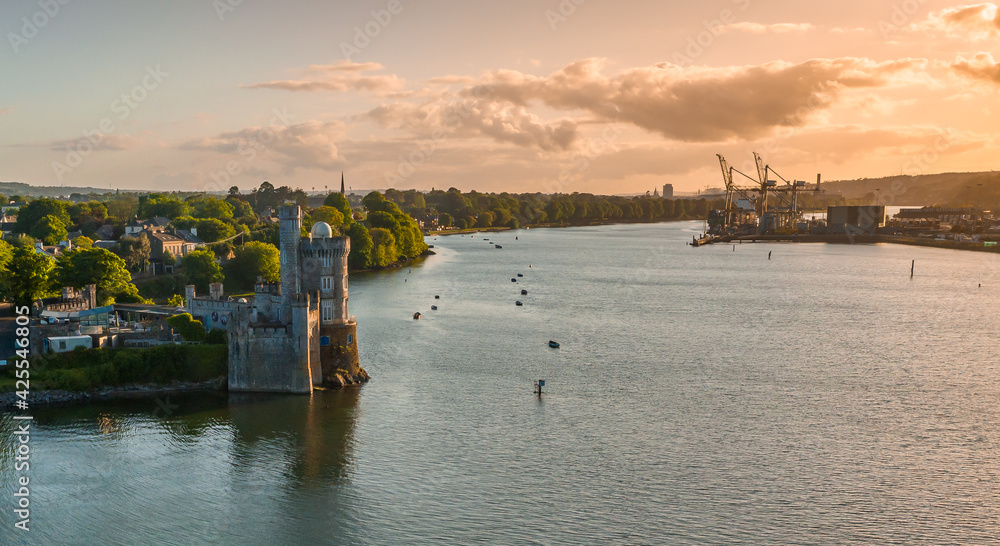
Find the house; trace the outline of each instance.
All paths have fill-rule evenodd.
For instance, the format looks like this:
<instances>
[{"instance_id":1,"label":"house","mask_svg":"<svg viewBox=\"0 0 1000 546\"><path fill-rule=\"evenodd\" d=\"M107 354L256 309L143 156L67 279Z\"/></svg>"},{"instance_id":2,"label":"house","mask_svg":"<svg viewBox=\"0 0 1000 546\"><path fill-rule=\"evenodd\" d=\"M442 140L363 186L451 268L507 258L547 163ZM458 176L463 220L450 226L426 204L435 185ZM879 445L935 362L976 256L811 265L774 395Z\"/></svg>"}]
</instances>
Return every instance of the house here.
<instances>
[{"instance_id":1,"label":"house","mask_svg":"<svg viewBox=\"0 0 1000 546\"><path fill-rule=\"evenodd\" d=\"M114 226L109 224L105 224L96 230L94 236L95 239L108 240L113 240L115 233Z\"/></svg>"},{"instance_id":2,"label":"house","mask_svg":"<svg viewBox=\"0 0 1000 546\"><path fill-rule=\"evenodd\" d=\"M184 244L183 243L182 255L186 256L188 253L205 244L197 235L197 228L193 227L188 230L183 230L179 229L174 231L175 235L182 239Z\"/></svg>"},{"instance_id":3,"label":"house","mask_svg":"<svg viewBox=\"0 0 1000 546\"><path fill-rule=\"evenodd\" d=\"M0 206L0 213L6 215L10 211L16 212L20 208L28 204L24 202L12 202Z\"/></svg>"},{"instance_id":4,"label":"house","mask_svg":"<svg viewBox=\"0 0 1000 546\"><path fill-rule=\"evenodd\" d=\"M140 232L147 231L153 232L158 231L163 231L171 221L167 218L158 216L150 219L141 221L136 219L129 223L125 228L125 235L130 236L137 236Z\"/></svg>"},{"instance_id":5,"label":"house","mask_svg":"<svg viewBox=\"0 0 1000 546\"><path fill-rule=\"evenodd\" d=\"M162 260L165 252L168 252L176 258L179 258L184 255L184 240L177 236L163 231L144 231L150 242L150 258L158 260Z\"/></svg>"}]
</instances>

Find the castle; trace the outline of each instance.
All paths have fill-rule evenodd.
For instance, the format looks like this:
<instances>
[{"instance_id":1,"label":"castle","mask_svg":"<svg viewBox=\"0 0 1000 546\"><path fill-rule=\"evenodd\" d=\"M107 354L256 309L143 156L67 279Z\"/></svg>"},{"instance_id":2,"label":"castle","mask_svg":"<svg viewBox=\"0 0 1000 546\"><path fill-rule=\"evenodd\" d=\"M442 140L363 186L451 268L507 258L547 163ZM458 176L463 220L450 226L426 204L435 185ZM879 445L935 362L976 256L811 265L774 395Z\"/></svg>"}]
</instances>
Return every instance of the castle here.
<instances>
[{"instance_id":1,"label":"castle","mask_svg":"<svg viewBox=\"0 0 1000 546\"><path fill-rule=\"evenodd\" d=\"M301 236L302 216L300 206L287 204L279 209L280 283L256 282L253 300L223 298L221 284L212 284L209 298L195 298L193 285L187 287L187 306L189 312L210 327L227 328L229 351L229 387L230 391L311 393L314 386L342 386L366 382L369 378L359 363L356 319L348 314L348 281L347 258L350 251L350 240L346 237L334 237L332 228L324 222L315 223L308 237Z\"/></svg>"}]
</instances>

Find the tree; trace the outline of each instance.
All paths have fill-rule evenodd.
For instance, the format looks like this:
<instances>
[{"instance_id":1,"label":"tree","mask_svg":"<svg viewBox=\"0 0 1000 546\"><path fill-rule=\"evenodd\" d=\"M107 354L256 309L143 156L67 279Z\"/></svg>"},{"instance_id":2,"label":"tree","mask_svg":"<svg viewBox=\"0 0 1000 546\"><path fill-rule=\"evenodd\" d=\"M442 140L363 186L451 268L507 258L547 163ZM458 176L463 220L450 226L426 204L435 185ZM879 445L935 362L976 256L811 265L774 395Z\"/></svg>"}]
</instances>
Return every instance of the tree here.
<instances>
[{"instance_id":1,"label":"tree","mask_svg":"<svg viewBox=\"0 0 1000 546\"><path fill-rule=\"evenodd\" d=\"M37 252L32 248L14 247L12 257L6 269L0 270L0 296L5 301L20 305L30 305L35 300L43 296L48 290L50 283L50 278L55 262L49 257Z\"/></svg>"},{"instance_id":2,"label":"tree","mask_svg":"<svg viewBox=\"0 0 1000 546\"><path fill-rule=\"evenodd\" d=\"M5 269L8 264L9 264L13 257L14 247L9 243L0 239L0 270Z\"/></svg>"},{"instance_id":3,"label":"tree","mask_svg":"<svg viewBox=\"0 0 1000 546\"><path fill-rule=\"evenodd\" d=\"M180 307L185 307L185 301L184 297L178 294L174 294L174 295L170 297L167 301L167 306Z\"/></svg>"},{"instance_id":4,"label":"tree","mask_svg":"<svg viewBox=\"0 0 1000 546\"><path fill-rule=\"evenodd\" d=\"M151 245L149 240L145 233L140 233L138 237L123 237L119 242L117 253L124 261L129 271L140 271L150 259Z\"/></svg>"},{"instance_id":5,"label":"tree","mask_svg":"<svg viewBox=\"0 0 1000 546\"><path fill-rule=\"evenodd\" d=\"M347 234L350 239L351 249L348 259L349 267L356 270L362 270L372 268L372 252L374 247L374 243L368 228L363 223L352 223L347 229Z\"/></svg>"},{"instance_id":6,"label":"tree","mask_svg":"<svg viewBox=\"0 0 1000 546\"><path fill-rule=\"evenodd\" d=\"M172 266L176 264L176 257L172 253L165 249L163 253L161 259L163 264L167 266Z\"/></svg>"},{"instance_id":7,"label":"tree","mask_svg":"<svg viewBox=\"0 0 1000 546\"><path fill-rule=\"evenodd\" d=\"M57 284L61 286L71 286L78 289L90 284L96 284L98 293L98 299L101 305L111 303L120 296L138 297L138 290L132 282L124 260L108 250L101 248L90 248L68 251L58 258Z\"/></svg>"},{"instance_id":8,"label":"tree","mask_svg":"<svg viewBox=\"0 0 1000 546\"><path fill-rule=\"evenodd\" d=\"M280 251L273 245L262 242L249 242L235 250L235 257L227 263L225 270L226 281L234 288L241 290L251 289L259 276L265 281L271 282L280 280Z\"/></svg>"},{"instance_id":9,"label":"tree","mask_svg":"<svg viewBox=\"0 0 1000 546\"><path fill-rule=\"evenodd\" d=\"M202 322L194 319L190 313L183 313L167 318L167 323L178 332L185 341L201 341L205 339L206 331Z\"/></svg>"},{"instance_id":10,"label":"tree","mask_svg":"<svg viewBox=\"0 0 1000 546\"><path fill-rule=\"evenodd\" d=\"M58 217L54 215L49 215L40 219L30 231L30 235L41 240L47 245L55 245L67 238L68 234L65 223Z\"/></svg>"},{"instance_id":11,"label":"tree","mask_svg":"<svg viewBox=\"0 0 1000 546\"><path fill-rule=\"evenodd\" d=\"M374 246L372 253L372 265L376 267L385 267L395 262L398 256L395 243L395 238L389 230L384 228L372 228L371 235Z\"/></svg>"},{"instance_id":12,"label":"tree","mask_svg":"<svg viewBox=\"0 0 1000 546\"><path fill-rule=\"evenodd\" d=\"M213 197L203 197L193 202L194 208L192 215L196 218L214 218L220 220L227 221L232 219L235 211L235 206L228 202L217 199Z\"/></svg>"},{"instance_id":13,"label":"tree","mask_svg":"<svg viewBox=\"0 0 1000 546\"><path fill-rule=\"evenodd\" d=\"M214 242L234 236L236 233L234 227L215 218L206 218L197 222L198 236L204 241L209 243Z\"/></svg>"},{"instance_id":14,"label":"tree","mask_svg":"<svg viewBox=\"0 0 1000 546\"><path fill-rule=\"evenodd\" d=\"M345 220L344 215L336 208L328 206L321 206L314 210L310 215L313 222L325 222L332 226L337 226L343 224Z\"/></svg>"},{"instance_id":15,"label":"tree","mask_svg":"<svg viewBox=\"0 0 1000 546\"><path fill-rule=\"evenodd\" d=\"M350 204L344 195L337 193L330 193L324 201L323 205L325 206L332 207L340 211L343 216L348 223L352 217L352 210Z\"/></svg>"},{"instance_id":16,"label":"tree","mask_svg":"<svg viewBox=\"0 0 1000 546\"><path fill-rule=\"evenodd\" d=\"M203 249L198 249L188 254L184 259L183 264L183 268L191 282L201 292L207 292L211 283L223 281L224 277L222 269L215 260L215 255L211 251Z\"/></svg>"},{"instance_id":17,"label":"tree","mask_svg":"<svg viewBox=\"0 0 1000 546\"><path fill-rule=\"evenodd\" d=\"M476 221L475 226L479 228L488 228L492 226L493 220L493 214L489 212L482 212L479 216Z\"/></svg>"},{"instance_id":18,"label":"tree","mask_svg":"<svg viewBox=\"0 0 1000 546\"><path fill-rule=\"evenodd\" d=\"M440 213L438 217L438 225L443 228L451 227L453 219L451 215L447 213Z\"/></svg>"},{"instance_id":19,"label":"tree","mask_svg":"<svg viewBox=\"0 0 1000 546\"><path fill-rule=\"evenodd\" d=\"M73 246L79 248L91 248L94 241L90 238L82 235L77 237L72 240Z\"/></svg>"},{"instance_id":20,"label":"tree","mask_svg":"<svg viewBox=\"0 0 1000 546\"><path fill-rule=\"evenodd\" d=\"M156 216L166 217L172 219L187 214L189 210L188 204L174 197L157 193L146 195L138 197L138 215L143 218L148 218Z\"/></svg>"},{"instance_id":21,"label":"tree","mask_svg":"<svg viewBox=\"0 0 1000 546\"><path fill-rule=\"evenodd\" d=\"M41 198L35 200L20 208L17 213L17 220L14 227L14 231L18 233L31 233L36 227L40 221L50 216L54 217L62 224L63 228L71 224L71 218L68 210L67 203L47 198Z\"/></svg>"}]
</instances>

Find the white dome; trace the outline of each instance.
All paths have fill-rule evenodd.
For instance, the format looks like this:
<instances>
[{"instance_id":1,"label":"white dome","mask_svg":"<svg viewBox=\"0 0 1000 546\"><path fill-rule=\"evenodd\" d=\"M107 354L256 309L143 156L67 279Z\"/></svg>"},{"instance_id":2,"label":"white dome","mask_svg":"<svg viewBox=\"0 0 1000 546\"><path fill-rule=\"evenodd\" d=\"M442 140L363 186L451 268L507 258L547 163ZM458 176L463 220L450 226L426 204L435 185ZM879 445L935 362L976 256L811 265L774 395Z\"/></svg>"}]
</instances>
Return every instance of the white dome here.
<instances>
[{"instance_id":1,"label":"white dome","mask_svg":"<svg viewBox=\"0 0 1000 546\"><path fill-rule=\"evenodd\" d=\"M311 233L313 238L333 238L333 231L331 227L328 223L320 221L316 223L312 226Z\"/></svg>"}]
</instances>

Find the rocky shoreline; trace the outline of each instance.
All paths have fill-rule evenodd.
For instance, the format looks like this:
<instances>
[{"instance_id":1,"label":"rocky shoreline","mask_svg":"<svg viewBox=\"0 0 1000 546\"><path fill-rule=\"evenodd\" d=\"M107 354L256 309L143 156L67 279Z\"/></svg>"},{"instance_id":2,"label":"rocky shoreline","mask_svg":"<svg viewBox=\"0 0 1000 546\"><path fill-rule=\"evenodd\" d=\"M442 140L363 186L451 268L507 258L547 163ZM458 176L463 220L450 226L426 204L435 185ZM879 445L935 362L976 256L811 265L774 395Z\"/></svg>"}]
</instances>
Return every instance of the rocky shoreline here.
<instances>
[{"instance_id":1,"label":"rocky shoreline","mask_svg":"<svg viewBox=\"0 0 1000 546\"><path fill-rule=\"evenodd\" d=\"M101 400L144 397L153 395L205 391L225 391L227 386L226 378L220 377L215 379L203 382L177 382L166 385L153 384L143 385L133 385L121 387L108 387L86 391L46 390L38 390L29 392L27 401L29 408L41 405L50 405L82 403ZM9 410L14 408L18 398L15 392L0 393L0 408Z\"/></svg>"}]
</instances>

